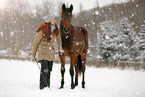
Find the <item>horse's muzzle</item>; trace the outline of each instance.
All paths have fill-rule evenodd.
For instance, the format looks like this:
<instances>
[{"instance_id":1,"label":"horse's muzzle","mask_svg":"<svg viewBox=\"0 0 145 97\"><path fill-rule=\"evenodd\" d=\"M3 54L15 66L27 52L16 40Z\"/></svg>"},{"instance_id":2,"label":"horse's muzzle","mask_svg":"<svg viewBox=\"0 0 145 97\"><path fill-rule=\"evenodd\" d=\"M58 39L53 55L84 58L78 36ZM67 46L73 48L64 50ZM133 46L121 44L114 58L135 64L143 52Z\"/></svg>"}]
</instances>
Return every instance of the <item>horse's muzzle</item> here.
<instances>
[{"instance_id":1,"label":"horse's muzzle","mask_svg":"<svg viewBox=\"0 0 145 97\"><path fill-rule=\"evenodd\" d=\"M65 27L64 30L65 32L69 32L69 28L66 29Z\"/></svg>"}]
</instances>

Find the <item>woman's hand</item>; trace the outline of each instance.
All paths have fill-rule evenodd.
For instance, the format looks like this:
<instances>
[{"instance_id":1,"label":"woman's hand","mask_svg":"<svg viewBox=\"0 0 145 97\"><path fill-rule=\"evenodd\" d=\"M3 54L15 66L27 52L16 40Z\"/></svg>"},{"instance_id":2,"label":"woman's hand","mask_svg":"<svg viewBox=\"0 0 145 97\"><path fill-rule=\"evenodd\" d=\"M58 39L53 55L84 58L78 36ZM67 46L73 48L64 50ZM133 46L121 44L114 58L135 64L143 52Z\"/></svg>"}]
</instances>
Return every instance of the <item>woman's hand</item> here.
<instances>
[{"instance_id":1,"label":"woman's hand","mask_svg":"<svg viewBox=\"0 0 145 97\"><path fill-rule=\"evenodd\" d=\"M31 57L34 58L35 56L31 54Z\"/></svg>"},{"instance_id":2,"label":"woman's hand","mask_svg":"<svg viewBox=\"0 0 145 97\"><path fill-rule=\"evenodd\" d=\"M62 49L59 50L60 53L64 53L64 50Z\"/></svg>"}]
</instances>

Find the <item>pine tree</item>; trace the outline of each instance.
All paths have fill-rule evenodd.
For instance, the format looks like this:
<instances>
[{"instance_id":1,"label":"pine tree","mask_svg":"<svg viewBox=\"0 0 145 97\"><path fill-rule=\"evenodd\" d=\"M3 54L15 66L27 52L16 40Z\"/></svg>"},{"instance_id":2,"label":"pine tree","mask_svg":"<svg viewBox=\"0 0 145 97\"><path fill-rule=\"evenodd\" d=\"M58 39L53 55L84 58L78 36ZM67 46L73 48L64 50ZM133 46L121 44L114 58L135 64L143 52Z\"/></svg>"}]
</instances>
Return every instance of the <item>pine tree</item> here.
<instances>
[{"instance_id":1,"label":"pine tree","mask_svg":"<svg viewBox=\"0 0 145 97\"><path fill-rule=\"evenodd\" d=\"M136 60L138 55L139 55L138 50L139 52L138 45L138 38L135 32L132 28L130 23L129 23L128 19L124 18L121 19L117 22L110 21L106 21L102 23L101 24L101 28L102 36L101 34L99 42L100 50L100 54L102 55L103 59L116 60L120 60L124 61L131 60Z\"/></svg>"},{"instance_id":2,"label":"pine tree","mask_svg":"<svg viewBox=\"0 0 145 97\"><path fill-rule=\"evenodd\" d=\"M139 34L140 38L140 44L139 42L140 46L139 48L142 52L142 50L145 50L145 25L141 25Z\"/></svg>"},{"instance_id":3,"label":"pine tree","mask_svg":"<svg viewBox=\"0 0 145 97\"><path fill-rule=\"evenodd\" d=\"M113 22L111 21L104 21L106 22L102 22L100 26L101 28L102 36L101 34L99 39L98 43L99 41L100 53L104 60L105 59L106 60L111 57L111 51L113 51L112 47L111 46L112 40L111 36L112 37L111 33L113 25Z\"/></svg>"},{"instance_id":4,"label":"pine tree","mask_svg":"<svg viewBox=\"0 0 145 97\"><path fill-rule=\"evenodd\" d=\"M145 25L141 25L140 27L139 38L140 36L139 46L141 57L140 58L142 61L145 60Z\"/></svg>"},{"instance_id":5,"label":"pine tree","mask_svg":"<svg viewBox=\"0 0 145 97\"><path fill-rule=\"evenodd\" d=\"M127 18L124 18L120 20L122 30L124 30L122 32L124 35L126 37L124 42L126 47L126 52L125 50L126 55L123 56L126 57L127 60L137 60L137 58L139 54L139 38L136 33L132 28L132 27Z\"/></svg>"}]
</instances>

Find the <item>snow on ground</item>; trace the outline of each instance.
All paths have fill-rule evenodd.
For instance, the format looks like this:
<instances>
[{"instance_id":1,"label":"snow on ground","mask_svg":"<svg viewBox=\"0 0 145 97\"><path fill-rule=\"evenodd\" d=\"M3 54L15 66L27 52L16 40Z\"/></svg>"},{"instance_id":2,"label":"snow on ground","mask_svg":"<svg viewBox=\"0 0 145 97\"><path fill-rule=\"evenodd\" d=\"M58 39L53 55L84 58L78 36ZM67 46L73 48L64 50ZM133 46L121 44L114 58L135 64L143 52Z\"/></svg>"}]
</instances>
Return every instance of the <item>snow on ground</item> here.
<instances>
[{"instance_id":1,"label":"snow on ground","mask_svg":"<svg viewBox=\"0 0 145 97\"><path fill-rule=\"evenodd\" d=\"M69 69L69 65L66 65L65 81L65 85L64 89L59 90L58 88L59 88L61 80L60 68L60 64L55 64L53 65L53 69L51 77L51 90L49 89L39 90L39 75L40 73L38 68L35 62L24 61L8 60L3 59L1 60L0 61L0 97L145 97L145 72L129 70L123 70L115 69L101 68L87 67L86 72L86 89L82 89L81 86L81 76L79 79L79 85L74 90L70 89L70 80Z\"/></svg>"}]
</instances>

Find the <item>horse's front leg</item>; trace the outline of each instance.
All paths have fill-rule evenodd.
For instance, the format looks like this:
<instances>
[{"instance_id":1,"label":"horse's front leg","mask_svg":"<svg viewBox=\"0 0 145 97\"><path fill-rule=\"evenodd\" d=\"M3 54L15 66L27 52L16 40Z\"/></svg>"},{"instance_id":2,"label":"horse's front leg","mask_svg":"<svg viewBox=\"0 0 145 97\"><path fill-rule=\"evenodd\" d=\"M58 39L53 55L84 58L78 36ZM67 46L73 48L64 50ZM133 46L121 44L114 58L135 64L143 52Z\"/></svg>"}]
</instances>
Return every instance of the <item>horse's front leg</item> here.
<instances>
[{"instance_id":1,"label":"horse's front leg","mask_svg":"<svg viewBox=\"0 0 145 97\"><path fill-rule=\"evenodd\" d=\"M71 81L71 89L74 89L75 88L74 81L73 76L74 78L74 72L73 65L70 65L70 69Z\"/></svg>"},{"instance_id":2,"label":"horse's front leg","mask_svg":"<svg viewBox=\"0 0 145 97\"><path fill-rule=\"evenodd\" d=\"M74 89L75 88L74 79L74 72L75 60L75 56L71 56L70 59L70 69L71 81L71 89Z\"/></svg>"},{"instance_id":3,"label":"horse's front leg","mask_svg":"<svg viewBox=\"0 0 145 97\"><path fill-rule=\"evenodd\" d=\"M64 79L65 67L65 56L61 54L59 54L60 59L61 63L61 78L62 76L61 80L61 84L60 89L63 88L64 88Z\"/></svg>"}]
</instances>

